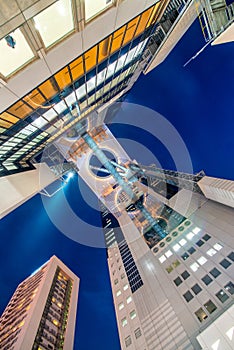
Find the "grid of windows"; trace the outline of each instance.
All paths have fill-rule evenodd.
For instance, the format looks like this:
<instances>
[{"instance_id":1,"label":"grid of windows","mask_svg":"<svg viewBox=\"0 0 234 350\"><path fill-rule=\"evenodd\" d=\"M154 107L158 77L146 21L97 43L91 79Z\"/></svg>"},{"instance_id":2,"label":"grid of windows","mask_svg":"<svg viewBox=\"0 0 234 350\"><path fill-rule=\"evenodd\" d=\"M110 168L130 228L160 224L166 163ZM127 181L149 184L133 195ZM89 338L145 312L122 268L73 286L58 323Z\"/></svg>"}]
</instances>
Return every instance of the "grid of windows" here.
<instances>
[{"instance_id":1,"label":"grid of windows","mask_svg":"<svg viewBox=\"0 0 234 350\"><path fill-rule=\"evenodd\" d=\"M131 290L133 293L140 288L143 284L143 282L133 258L129 248L128 245L125 240L119 244L119 248L122 259L127 276Z\"/></svg>"}]
</instances>

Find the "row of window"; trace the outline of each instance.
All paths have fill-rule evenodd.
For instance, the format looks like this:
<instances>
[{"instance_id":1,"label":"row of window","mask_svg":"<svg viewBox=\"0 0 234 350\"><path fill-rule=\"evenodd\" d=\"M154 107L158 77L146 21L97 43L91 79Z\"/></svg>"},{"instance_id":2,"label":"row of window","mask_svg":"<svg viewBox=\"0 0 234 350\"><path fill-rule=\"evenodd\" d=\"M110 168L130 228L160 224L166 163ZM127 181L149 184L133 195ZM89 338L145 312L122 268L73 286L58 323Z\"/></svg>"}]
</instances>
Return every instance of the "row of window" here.
<instances>
[{"instance_id":1,"label":"row of window","mask_svg":"<svg viewBox=\"0 0 234 350\"><path fill-rule=\"evenodd\" d=\"M127 347L131 345L132 344L132 340L130 334L129 336L125 338L125 346ZM141 334L141 330L140 328L136 328L138 329L134 330L134 334L136 339L137 339L141 336L142 332Z\"/></svg>"},{"instance_id":2,"label":"row of window","mask_svg":"<svg viewBox=\"0 0 234 350\"><path fill-rule=\"evenodd\" d=\"M133 320L136 316L136 311L134 310L132 310L129 314L130 319ZM127 322L127 317L124 317L121 321L122 327L125 327L127 325L128 321Z\"/></svg>"}]
</instances>

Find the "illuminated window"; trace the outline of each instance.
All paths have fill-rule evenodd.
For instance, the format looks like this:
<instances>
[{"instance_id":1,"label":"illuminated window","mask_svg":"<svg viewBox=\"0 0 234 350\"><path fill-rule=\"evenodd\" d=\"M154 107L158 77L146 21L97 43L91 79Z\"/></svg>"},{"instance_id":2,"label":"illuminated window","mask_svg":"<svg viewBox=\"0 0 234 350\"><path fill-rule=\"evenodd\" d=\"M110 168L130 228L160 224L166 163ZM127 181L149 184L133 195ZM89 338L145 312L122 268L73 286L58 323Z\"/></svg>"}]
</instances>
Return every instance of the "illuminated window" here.
<instances>
[{"instance_id":1,"label":"illuminated window","mask_svg":"<svg viewBox=\"0 0 234 350\"><path fill-rule=\"evenodd\" d=\"M132 297L130 296L129 296L126 301L127 301L127 305L128 304L132 301Z\"/></svg>"},{"instance_id":2,"label":"illuminated window","mask_svg":"<svg viewBox=\"0 0 234 350\"><path fill-rule=\"evenodd\" d=\"M180 245L183 246L188 242L184 239L181 239L179 242Z\"/></svg>"},{"instance_id":3,"label":"illuminated window","mask_svg":"<svg viewBox=\"0 0 234 350\"><path fill-rule=\"evenodd\" d=\"M19 28L13 32L8 35L12 36L16 42L15 48L9 47L6 42L5 38L0 40L0 53L1 51L0 60L0 72L3 76L7 77L16 71L30 61L34 56L33 52L27 42L23 34Z\"/></svg>"},{"instance_id":4,"label":"illuminated window","mask_svg":"<svg viewBox=\"0 0 234 350\"><path fill-rule=\"evenodd\" d=\"M166 258L163 254L159 259L160 263L164 263L162 262L166 261Z\"/></svg>"},{"instance_id":5,"label":"illuminated window","mask_svg":"<svg viewBox=\"0 0 234 350\"><path fill-rule=\"evenodd\" d=\"M169 250L165 252L165 256L168 258L174 254L170 251L172 250Z\"/></svg>"},{"instance_id":6,"label":"illuminated window","mask_svg":"<svg viewBox=\"0 0 234 350\"><path fill-rule=\"evenodd\" d=\"M212 248L210 249L206 252L207 255L212 256L216 254L217 253L215 249Z\"/></svg>"},{"instance_id":7,"label":"illuminated window","mask_svg":"<svg viewBox=\"0 0 234 350\"><path fill-rule=\"evenodd\" d=\"M199 308L195 313L195 314L200 322L202 322L208 317L207 315L202 308Z\"/></svg>"},{"instance_id":8,"label":"illuminated window","mask_svg":"<svg viewBox=\"0 0 234 350\"><path fill-rule=\"evenodd\" d=\"M114 0L94 0L96 1L90 0L85 0L85 19L88 20L101 12L111 5L112 5L113 1Z\"/></svg>"},{"instance_id":9,"label":"illuminated window","mask_svg":"<svg viewBox=\"0 0 234 350\"><path fill-rule=\"evenodd\" d=\"M116 293L116 295L117 297L121 295L121 290L118 290Z\"/></svg>"},{"instance_id":10,"label":"illuminated window","mask_svg":"<svg viewBox=\"0 0 234 350\"><path fill-rule=\"evenodd\" d=\"M126 291L129 287L127 283L125 286L124 284L123 290Z\"/></svg>"},{"instance_id":11,"label":"illuminated window","mask_svg":"<svg viewBox=\"0 0 234 350\"><path fill-rule=\"evenodd\" d=\"M220 290L217 294L216 292L216 296L223 304L228 298L229 300L229 296L222 290Z\"/></svg>"},{"instance_id":12,"label":"illuminated window","mask_svg":"<svg viewBox=\"0 0 234 350\"><path fill-rule=\"evenodd\" d=\"M192 239L194 236L195 235L191 232L189 232L186 236L188 240L192 240Z\"/></svg>"},{"instance_id":13,"label":"illuminated window","mask_svg":"<svg viewBox=\"0 0 234 350\"><path fill-rule=\"evenodd\" d=\"M53 322L54 325L58 326L59 324L58 320L54 319Z\"/></svg>"},{"instance_id":14,"label":"illuminated window","mask_svg":"<svg viewBox=\"0 0 234 350\"><path fill-rule=\"evenodd\" d=\"M201 230L201 229L197 227L192 230L194 234L198 234Z\"/></svg>"},{"instance_id":15,"label":"illuminated window","mask_svg":"<svg viewBox=\"0 0 234 350\"><path fill-rule=\"evenodd\" d=\"M218 251L222 249L224 247L219 243L217 243L212 247Z\"/></svg>"},{"instance_id":16,"label":"illuminated window","mask_svg":"<svg viewBox=\"0 0 234 350\"><path fill-rule=\"evenodd\" d=\"M136 311L134 310L130 312L130 318L133 319L136 317Z\"/></svg>"},{"instance_id":17,"label":"illuminated window","mask_svg":"<svg viewBox=\"0 0 234 350\"><path fill-rule=\"evenodd\" d=\"M201 257L197 259L197 261L200 265L204 265L207 261L207 259L205 257L201 256Z\"/></svg>"},{"instance_id":18,"label":"illuminated window","mask_svg":"<svg viewBox=\"0 0 234 350\"><path fill-rule=\"evenodd\" d=\"M124 303L123 302L118 305L119 310L122 310L124 307Z\"/></svg>"},{"instance_id":19,"label":"illuminated window","mask_svg":"<svg viewBox=\"0 0 234 350\"><path fill-rule=\"evenodd\" d=\"M126 317L122 319L121 322L121 323L124 328L127 324L127 321Z\"/></svg>"},{"instance_id":20,"label":"illuminated window","mask_svg":"<svg viewBox=\"0 0 234 350\"><path fill-rule=\"evenodd\" d=\"M180 245L179 244L175 244L173 247L174 252L175 251L178 251L180 249Z\"/></svg>"},{"instance_id":21,"label":"illuminated window","mask_svg":"<svg viewBox=\"0 0 234 350\"><path fill-rule=\"evenodd\" d=\"M196 272L198 270L199 266L196 262L192 264L191 263L190 267L192 271Z\"/></svg>"},{"instance_id":22,"label":"illuminated window","mask_svg":"<svg viewBox=\"0 0 234 350\"><path fill-rule=\"evenodd\" d=\"M44 43L47 48L63 37L73 30L74 26L72 13L71 2L70 0L59 0L34 17L35 27L39 32Z\"/></svg>"}]
</instances>

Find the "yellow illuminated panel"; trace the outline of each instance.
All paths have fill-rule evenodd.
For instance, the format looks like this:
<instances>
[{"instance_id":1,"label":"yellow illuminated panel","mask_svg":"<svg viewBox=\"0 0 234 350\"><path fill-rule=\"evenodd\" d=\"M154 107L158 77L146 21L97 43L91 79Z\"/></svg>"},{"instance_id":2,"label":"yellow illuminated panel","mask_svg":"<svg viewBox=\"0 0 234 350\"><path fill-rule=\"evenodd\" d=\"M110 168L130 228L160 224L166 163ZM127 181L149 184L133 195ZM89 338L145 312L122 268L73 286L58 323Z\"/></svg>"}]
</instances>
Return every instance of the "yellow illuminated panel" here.
<instances>
[{"instance_id":1,"label":"yellow illuminated panel","mask_svg":"<svg viewBox=\"0 0 234 350\"><path fill-rule=\"evenodd\" d=\"M19 120L19 119L13 116L6 112L5 112L1 114L0 117L2 119L6 121L8 121L14 124L15 123Z\"/></svg>"},{"instance_id":2,"label":"yellow illuminated panel","mask_svg":"<svg viewBox=\"0 0 234 350\"><path fill-rule=\"evenodd\" d=\"M154 7L148 22L147 27L148 27L153 24L155 23L155 16L157 11L160 4L160 0Z\"/></svg>"},{"instance_id":3,"label":"yellow illuminated panel","mask_svg":"<svg viewBox=\"0 0 234 350\"><path fill-rule=\"evenodd\" d=\"M113 34L113 39L111 49L111 53L116 52L114 51L120 50L118 49L122 46L122 42L124 34L126 27L126 25L122 27Z\"/></svg>"},{"instance_id":4,"label":"yellow illuminated panel","mask_svg":"<svg viewBox=\"0 0 234 350\"><path fill-rule=\"evenodd\" d=\"M83 64L83 60L82 56L78 58L69 65L70 66L71 74L72 72L72 77L74 81L81 77L84 73Z\"/></svg>"},{"instance_id":5,"label":"yellow illuminated panel","mask_svg":"<svg viewBox=\"0 0 234 350\"><path fill-rule=\"evenodd\" d=\"M133 39L136 28L136 26L139 20L139 15L138 17L129 22L127 26L127 30L125 36L123 44L124 45L131 41Z\"/></svg>"},{"instance_id":6,"label":"yellow illuminated panel","mask_svg":"<svg viewBox=\"0 0 234 350\"><path fill-rule=\"evenodd\" d=\"M110 35L110 36L99 43L99 48L98 59L98 63L100 63L100 62L108 57L110 49L111 39L112 35Z\"/></svg>"},{"instance_id":7,"label":"yellow illuminated panel","mask_svg":"<svg viewBox=\"0 0 234 350\"><path fill-rule=\"evenodd\" d=\"M67 67L66 67L59 72L60 73L55 74L55 78L61 90L65 88L66 87L71 84L71 81L69 72Z\"/></svg>"},{"instance_id":8,"label":"yellow illuminated panel","mask_svg":"<svg viewBox=\"0 0 234 350\"><path fill-rule=\"evenodd\" d=\"M32 112L32 109L21 101L16 102L13 106L8 109L8 112L22 119Z\"/></svg>"},{"instance_id":9,"label":"yellow illuminated panel","mask_svg":"<svg viewBox=\"0 0 234 350\"><path fill-rule=\"evenodd\" d=\"M4 121L0 119L0 127L7 128L9 128L13 125L11 123Z\"/></svg>"},{"instance_id":10,"label":"yellow illuminated panel","mask_svg":"<svg viewBox=\"0 0 234 350\"><path fill-rule=\"evenodd\" d=\"M147 11L143 13L140 20L136 31L135 36L137 36L142 33L145 29L149 19L150 15L152 11L152 9L148 9Z\"/></svg>"},{"instance_id":11,"label":"yellow illuminated panel","mask_svg":"<svg viewBox=\"0 0 234 350\"><path fill-rule=\"evenodd\" d=\"M84 56L85 60L85 62L86 72L87 72L92 69L92 68L96 66L97 58L97 46L94 47L87 52L86 52Z\"/></svg>"},{"instance_id":12,"label":"yellow illuminated panel","mask_svg":"<svg viewBox=\"0 0 234 350\"><path fill-rule=\"evenodd\" d=\"M30 105L32 106L32 108L36 109L40 106L46 101L45 99L37 89L35 89L23 99L26 102Z\"/></svg>"},{"instance_id":13,"label":"yellow illuminated panel","mask_svg":"<svg viewBox=\"0 0 234 350\"><path fill-rule=\"evenodd\" d=\"M47 99L49 99L54 96L54 95L58 93L57 88L56 90L53 84L52 84L50 80L45 81L43 84L42 83L39 87L40 90L44 95Z\"/></svg>"}]
</instances>

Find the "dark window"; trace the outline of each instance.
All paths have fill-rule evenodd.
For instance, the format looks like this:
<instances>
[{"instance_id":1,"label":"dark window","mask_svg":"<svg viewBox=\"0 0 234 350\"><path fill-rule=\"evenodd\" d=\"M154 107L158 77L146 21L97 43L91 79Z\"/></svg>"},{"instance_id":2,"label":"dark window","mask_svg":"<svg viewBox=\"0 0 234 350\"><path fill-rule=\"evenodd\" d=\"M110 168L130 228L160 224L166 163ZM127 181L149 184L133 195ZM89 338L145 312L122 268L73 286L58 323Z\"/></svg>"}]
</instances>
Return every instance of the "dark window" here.
<instances>
[{"instance_id":1,"label":"dark window","mask_svg":"<svg viewBox=\"0 0 234 350\"><path fill-rule=\"evenodd\" d=\"M187 302L191 301L193 298L193 296L190 291L188 291L184 294L183 295L183 296Z\"/></svg>"},{"instance_id":2,"label":"dark window","mask_svg":"<svg viewBox=\"0 0 234 350\"><path fill-rule=\"evenodd\" d=\"M200 247L205 243L201 240L200 240L196 242L196 245Z\"/></svg>"},{"instance_id":3,"label":"dark window","mask_svg":"<svg viewBox=\"0 0 234 350\"><path fill-rule=\"evenodd\" d=\"M211 275L215 278L217 278L221 273L217 268L213 268L210 272Z\"/></svg>"},{"instance_id":4,"label":"dark window","mask_svg":"<svg viewBox=\"0 0 234 350\"><path fill-rule=\"evenodd\" d=\"M189 254L192 254L197 250L193 247L192 247L188 249Z\"/></svg>"},{"instance_id":5,"label":"dark window","mask_svg":"<svg viewBox=\"0 0 234 350\"><path fill-rule=\"evenodd\" d=\"M195 314L200 322L202 322L208 317L207 315L202 308L199 308L195 313Z\"/></svg>"},{"instance_id":6,"label":"dark window","mask_svg":"<svg viewBox=\"0 0 234 350\"><path fill-rule=\"evenodd\" d=\"M131 338L129 335L126 339L125 337L125 343L126 347L130 346L132 343Z\"/></svg>"},{"instance_id":7,"label":"dark window","mask_svg":"<svg viewBox=\"0 0 234 350\"><path fill-rule=\"evenodd\" d=\"M234 252L232 252L227 256L230 260L234 261Z\"/></svg>"},{"instance_id":8,"label":"dark window","mask_svg":"<svg viewBox=\"0 0 234 350\"><path fill-rule=\"evenodd\" d=\"M185 280L190 276L189 272L185 270L181 275L184 280Z\"/></svg>"},{"instance_id":9,"label":"dark window","mask_svg":"<svg viewBox=\"0 0 234 350\"><path fill-rule=\"evenodd\" d=\"M183 282L180 277L178 277L172 282L174 282L176 286L178 286Z\"/></svg>"},{"instance_id":10,"label":"dark window","mask_svg":"<svg viewBox=\"0 0 234 350\"><path fill-rule=\"evenodd\" d=\"M229 298L227 294L222 290L221 290L217 293L216 294L217 298L223 303Z\"/></svg>"},{"instance_id":11,"label":"dark window","mask_svg":"<svg viewBox=\"0 0 234 350\"><path fill-rule=\"evenodd\" d=\"M184 260L185 260L190 256L186 253L185 253L180 257Z\"/></svg>"},{"instance_id":12,"label":"dark window","mask_svg":"<svg viewBox=\"0 0 234 350\"><path fill-rule=\"evenodd\" d=\"M227 259L223 259L220 263L220 264L223 268L227 269L231 264Z\"/></svg>"},{"instance_id":13,"label":"dark window","mask_svg":"<svg viewBox=\"0 0 234 350\"><path fill-rule=\"evenodd\" d=\"M210 314L214 312L217 308L215 304L210 300L204 304L205 307Z\"/></svg>"},{"instance_id":14,"label":"dark window","mask_svg":"<svg viewBox=\"0 0 234 350\"><path fill-rule=\"evenodd\" d=\"M202 279L203 282L207 285L209 285L213 280L212 279L209 275L205 275Z\"/></svg>"},{"instance_id":15,"label":"dark window","mask_svg":"<svg viewBox=\"0 0 234 350\"><path fill-rule=\"evenodd\" d=\"M196 295L200 293L202 290L202 288L197 284L196 284L191 288Z\"/></svg>"},{"instance_id":16,"label":"dark window","mask_svg":"<svg viewBox=\"0 0 234 350\"><path fill-rule=\"evenodd\" d=\"M224 286L224 287L226 291L228 291L232 296L234 293L234 285L231 281Z\"/></svg>"},{"instance_id":17,"label":"dark window","mask_svg":"<svg viewBox=\"0 0 234 350\"><path fill-rule=\"evenodd\" d=\"M172 272L173 271L173 267L171 265L167 267L166 270L168 273Z\"/></svg>"},{"instance_id":18,"label":"dark window","mask_svg":"<svg viewBox=\"0 0 234 350\"><path fill-rule=\"evenodd\" d=\"M138 328L134 331L135 335L136 339L137 339L141 336L141 332L140 328Z\"/></svg>"},{"instance_id":19,"label":"dark window","mask_svg":"<svg viewBox=\"0 0 234 350\"><path fill-rule=\"evenodd\" d=\"M206 234L202 237L203 239L203 240L207 241L212 237L210 235Z\"/></svg>"}]
</instances>

